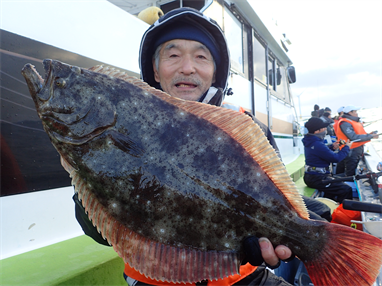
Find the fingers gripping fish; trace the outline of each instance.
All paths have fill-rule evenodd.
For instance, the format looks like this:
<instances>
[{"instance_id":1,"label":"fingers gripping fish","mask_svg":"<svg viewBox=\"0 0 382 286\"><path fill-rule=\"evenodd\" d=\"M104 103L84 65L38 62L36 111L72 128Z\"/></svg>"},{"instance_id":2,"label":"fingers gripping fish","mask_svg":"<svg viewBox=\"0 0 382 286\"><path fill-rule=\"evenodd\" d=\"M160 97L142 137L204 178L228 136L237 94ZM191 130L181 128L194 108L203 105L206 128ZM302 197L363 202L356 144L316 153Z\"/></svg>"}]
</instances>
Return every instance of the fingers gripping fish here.
<instances>
[{"instance_id":1,"label":"fingers gripping fish","mask_svg":"<svg viewBox=\"0 0 382 286\"><path fill-rule=\"evenodd\" d=\"M285 244L304 262L314 285L371 285L378 275L382 260L382 242L377 238L345 226L310 220L300 195L282 163L258 126L247 116L228 109L177 99L151 87L139 80L117 71L102 67L84 69L52 60L43 60L47 78L43 79L29 63L22 70L45 130L60 155L63 166L70 174L74 186L91 220L116 251L129 265L148 277L160 281L192 283L207 279L214 280L237 274L243 256L241 244L246 236L268 237L274 245Z\"/></svg>"}]
</instances>

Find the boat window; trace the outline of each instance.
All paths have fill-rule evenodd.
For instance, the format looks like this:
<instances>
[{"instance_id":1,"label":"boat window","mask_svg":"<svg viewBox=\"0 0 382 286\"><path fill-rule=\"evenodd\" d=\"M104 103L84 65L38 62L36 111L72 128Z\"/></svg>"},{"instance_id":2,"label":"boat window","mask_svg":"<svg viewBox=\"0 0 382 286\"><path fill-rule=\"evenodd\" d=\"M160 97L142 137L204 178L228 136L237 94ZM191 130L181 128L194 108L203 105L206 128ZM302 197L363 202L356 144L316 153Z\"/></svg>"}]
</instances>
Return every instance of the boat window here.
<instances>
[{"instance_id":1,"label":"boat window","mask_svg":"<svg viewBox=\"0 0 382 286\"><path fill-rule=\"evenodd\" d=\"M241 22L225 7L224 27L224 31L228 44L230 52L231 60L231 68L240 73L244 73L243 54L243 26Z\"/></svg>"},{"instance_id":2,"label":"boat window","mask_svg":"<svg viewBox=\"0 0 382 286\"><path fill-rule=\"evenodd\" d=\"M276 88L276 93L277 97L283 100L288 103L290 103L290 100L288 90L286 71L286 68L278 63L277 66L277 72L278 80Z\"/></svg>"},{"instance_id":3,"label":"boat window","mask_svg":"<svg viewBox=\"0 0 382 286\"><path fill-rule=\"evenodd\" d=\"M223 28L223 16L222 18L223 13L223 9L224 9L222 5L215 1L210 5L208 7L203 13L205 15L216 21L219 26L222 30Z\"/></svg>"},{"instance_id":4,"label":"boat window","mask_svg":"<svg viewBox=\"0 0 382 286\"><path fill-rule=\"evenodd\" d=\"M257 80L266 84L266 77L267 79L266 72L266 65L265 67L266 59L265 48L256 37L253 37L253 49L254 69L254 76Z\"/></svg>"},{"instance_id":5,"label":"boat window","mask_svg":"<svg viewBox=\"0 0 382 286\"><path fill-rule=\"evenodd\" d=\"M275 78L276 80L275 65L275 60L273 58L269 57L268 58L268 80L269 88L275 90L276 90L276 85Z\"/></svg>"},{"instance_id":6,"label":"boat window","mask_svg":"<svg viewBox=\"0 0 382 286\"><path fill-rule=\"evenodd\" d=\"M285 67L281 65L278 61L269 56L268 59L268 80L269 88L272 92L273 95L282 100L288 103L290 103L290 99L288 93L288 87L286 81L287 77L286 75L286 71Z\"/></svg>"}]
</instances>

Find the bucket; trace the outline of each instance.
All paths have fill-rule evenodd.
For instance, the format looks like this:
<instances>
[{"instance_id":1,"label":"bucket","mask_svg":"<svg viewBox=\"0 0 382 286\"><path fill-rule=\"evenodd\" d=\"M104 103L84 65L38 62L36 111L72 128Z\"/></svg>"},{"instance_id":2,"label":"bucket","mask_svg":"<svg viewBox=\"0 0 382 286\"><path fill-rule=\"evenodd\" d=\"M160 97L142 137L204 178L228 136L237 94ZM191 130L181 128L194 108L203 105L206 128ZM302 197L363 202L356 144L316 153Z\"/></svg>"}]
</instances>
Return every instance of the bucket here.
<instances>
[{"instance_id":1,"label":"bucket","mask_svg":"<svg viewBox=\"0 0 382 286\"><path fill-rule=\"evenodd\" d=\"M364 227L370 234L375 236L379 238L382 238L382 221L365 221L367 222L361 221L351 220L352 223L361 224L363 224Z\"/></svg>"}]
</instances>

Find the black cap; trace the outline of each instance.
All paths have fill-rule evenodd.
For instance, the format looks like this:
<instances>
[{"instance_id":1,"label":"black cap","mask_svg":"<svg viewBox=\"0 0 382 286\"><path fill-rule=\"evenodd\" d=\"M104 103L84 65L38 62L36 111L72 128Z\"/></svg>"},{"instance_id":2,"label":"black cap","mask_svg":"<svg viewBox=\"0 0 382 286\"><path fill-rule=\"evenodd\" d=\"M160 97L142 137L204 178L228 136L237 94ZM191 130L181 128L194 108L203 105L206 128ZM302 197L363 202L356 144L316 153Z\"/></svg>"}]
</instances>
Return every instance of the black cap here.
<instances>
[{"instance_id":1,"label":"black cap","mask_svg":"<svg viewBox=\"0 0 382 286\"><path fill-rule=\"evenodd\" d=\"M316 117L311 117L305 124L305 126L311 134L320 129L328 126L331 123L325 122L320 118Z\"/></svg>"}]
</instances>

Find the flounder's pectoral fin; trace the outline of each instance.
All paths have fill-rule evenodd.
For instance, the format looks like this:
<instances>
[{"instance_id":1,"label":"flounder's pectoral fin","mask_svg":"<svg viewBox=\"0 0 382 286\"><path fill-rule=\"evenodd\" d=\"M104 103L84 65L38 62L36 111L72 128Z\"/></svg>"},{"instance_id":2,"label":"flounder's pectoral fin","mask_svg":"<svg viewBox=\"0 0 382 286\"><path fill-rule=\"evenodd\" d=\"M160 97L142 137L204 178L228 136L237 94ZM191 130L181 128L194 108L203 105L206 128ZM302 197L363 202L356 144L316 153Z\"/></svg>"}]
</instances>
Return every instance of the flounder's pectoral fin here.
<instances>
[{"instance_id":1,"label":"flounder's pectoral fin","mask_svg":"<svg viewBox=\"0 0 382 286\"><path fill-rule=\"evenodd\" d=\"M135 157L139 157L144 153L144 149L141 147L132 139L127 135L116 131L111 130L109 133L110 139L113 141L114 145L124 152L130 154L130 155Z\"/></svg>"}]
</instances>

